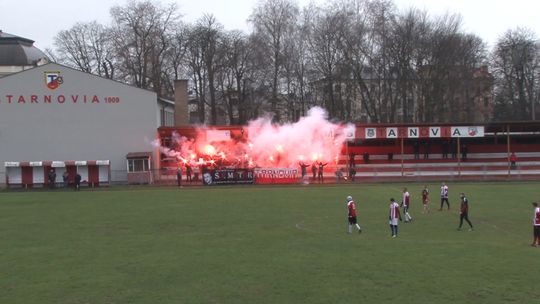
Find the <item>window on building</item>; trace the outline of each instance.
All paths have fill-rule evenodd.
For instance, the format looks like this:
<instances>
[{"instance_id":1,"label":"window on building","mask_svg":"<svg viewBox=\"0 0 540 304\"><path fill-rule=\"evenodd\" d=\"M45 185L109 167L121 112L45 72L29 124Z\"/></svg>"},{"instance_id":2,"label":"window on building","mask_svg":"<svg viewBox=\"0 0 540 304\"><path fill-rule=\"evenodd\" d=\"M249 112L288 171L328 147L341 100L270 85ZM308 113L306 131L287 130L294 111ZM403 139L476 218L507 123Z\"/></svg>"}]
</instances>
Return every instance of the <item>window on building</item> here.
<instances>
[{"instance_id":1,"label":"window on building","mask_svg":"<svg viewBox=\"0 0 540 304\"><path fill-rule=\"evenodd\" d=\"M165 111L162 107L162 109L160 109L160 126L165 126L164 122L165 120Z\"/></svg>"},{"instance_id":2,"label":"window on building","mask_svg":"<svg viewBox=\"0 0 540 304\"><path fill-rule=\"evenodd\" d=\"M166 111L165 109L161 109L160 112L160 122L161 126L174 126L174 112Z\"/></svg>"},{"instance_id":3,"label":"window on building","mask_svg":"<svg viewBox=\"0 0 540 304\"><path fill-rule=\"evenodd\" d=\"M164 118L165 126L174 126L174 113L166 111L164 113Z\"/></svg>"},{"instance_id":4,"label":"window on building","mask_svg":"<svg viewBox=\"0 0 540 304\"><path fill-rule=\"evenodd\" d=\"M128 159L128 172L145 172L149 171L149 159L147 158L134 158L132 159Z\"/></svg>"}]
</instances>

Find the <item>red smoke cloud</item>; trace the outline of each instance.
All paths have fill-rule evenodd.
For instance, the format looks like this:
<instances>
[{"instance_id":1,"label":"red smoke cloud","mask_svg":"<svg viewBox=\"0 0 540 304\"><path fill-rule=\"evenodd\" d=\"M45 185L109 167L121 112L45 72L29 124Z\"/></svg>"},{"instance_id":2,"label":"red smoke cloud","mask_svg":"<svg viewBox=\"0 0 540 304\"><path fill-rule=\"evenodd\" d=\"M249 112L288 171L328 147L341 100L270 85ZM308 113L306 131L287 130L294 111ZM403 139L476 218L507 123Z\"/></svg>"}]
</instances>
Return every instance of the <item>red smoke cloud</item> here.
<instances>
[{"instance_id":1,"label":"red smoke cloud","mask_svg":"<svg viewBox=\"0 0 540 304\"><path fill-rule=\"evenodd\" d=\"M198 165L232 167L296 168L300 161L310 165L313 161L335 164L340 154L343 145L347 139L345 134L354 134L355 125L344 125L332 123L327 119L327 113L323 109L316 107L310 109L307 116L301 118L298 122L280 125L273 124L270 117L262 117L250 122L244 129L247 136L241 139L228 139L225 131L217 131L210 128L201 127L197 129L196 138L188 138L177 133L173 133L173 144L171 148L160 146L161 152L172 158L176 158L181 163L188 163L193 166ZM215 134L223 136L215 141Z\"/></svg>"}]
</instances>

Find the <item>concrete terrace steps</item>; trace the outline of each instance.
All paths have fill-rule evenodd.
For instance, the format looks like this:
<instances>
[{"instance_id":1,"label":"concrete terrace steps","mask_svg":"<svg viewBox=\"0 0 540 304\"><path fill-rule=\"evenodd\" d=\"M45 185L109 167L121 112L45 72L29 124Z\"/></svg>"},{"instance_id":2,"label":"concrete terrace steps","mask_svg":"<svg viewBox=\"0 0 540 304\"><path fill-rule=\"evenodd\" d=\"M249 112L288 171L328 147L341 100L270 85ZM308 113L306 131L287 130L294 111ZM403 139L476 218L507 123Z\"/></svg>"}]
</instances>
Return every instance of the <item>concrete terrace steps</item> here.
<instances>
[{"instance_id":1,"label":"concrete terrace steps","mask_svg":"<svg viewBox=\"0 0 540 304\"><path fill-rule=\"evenodd\" d=\"M480 177L484 178L496 176L512 177L520 177L525 176L536 177L540 177L540 170L511 170L509 175L507 170L492 170L488 171L462 171L458 173L458 171L424 171L404 172L403 177L455 177L453 178L466 176L475 177ZM402 177L401 171L392 171L388 172L357 172L356 178L369 177Z\"/></svg>"},{"instance_id":2,"label":"concrete terrace steps","mask_svg":"<svg viewBox=\"0 0 540 304\"><path fill-rule=\"evenodd\" d=\"M411 163L405 162L402 167L409 168L434 168L436 169L446 167L460 167L464 168L469 167L477 167L481 168L486 167L507 167L508 163L504 161L481 162L471 161L462 162L458 164L457 160L453 162L435 162ZM380 163L356 164L355 167L360 170L364 168L401 168L401 162L395 162L390 163ZM519 161L518 164L519 167L529 167L540 166L540 159L536 161Z\"/></svg>"},{"instance_id":3,"label":"concrete terrace steps","mask_svg":"<svg viewBox=\"0 0 540 304\"><path fill-rule=\"evenodd\" d=\"M462 163L480 162L484 163L491 162L502 162L506 163L508 159L506 153L473 153L468 155L466 160L461 160ZM424 159L422 154L419 159L414 159L414 154L404 154L403 159L404 163L415 163L419 164L426 163L457 163L457 158L444 158L440 155L430 155L429 159ZM401 155L394 155L392 162L387 159L387 155L370 155L369 163L365 164L361 155L357 155L355 158L355 164L358 165L381 164L390 164L397 163L401 164ZM515 153L518 159L518 163L521 163L529 161L540 161L540 152L525 152L521 153ZM349 160L348 156L341 155L339 159L339 165L347 165Z\"/></svg>"},{"instance_id":4,"label":"concrete terrace steps","mask_svg":"<svg viewBox=\"0 0 540 304\"><path fill-rule=\"evenodd\" d=\"M518 159L517 166L509 171L508 164L507 153L499 153L469 153L466 161L449 158L443 159L441 154L430 155L430 159L423 159L422 153L419 159L414 159L414 154L405 154L403 158L403 164L402 166L400 155L394 155L393 161L387 161L387 155L370 155L370 161L366 165L363 161L362 155L357 155L355 158L356 177L362 179L368 178L383 179L410 178L420 178L427 179L434 178L497 179L505 178L540 179L540 152L520 152L516 153ZM340 158L338 167L347 172L348 156L342 155ZM324 176L330 176L329 171Z\"/></svg>"}]
</instances>

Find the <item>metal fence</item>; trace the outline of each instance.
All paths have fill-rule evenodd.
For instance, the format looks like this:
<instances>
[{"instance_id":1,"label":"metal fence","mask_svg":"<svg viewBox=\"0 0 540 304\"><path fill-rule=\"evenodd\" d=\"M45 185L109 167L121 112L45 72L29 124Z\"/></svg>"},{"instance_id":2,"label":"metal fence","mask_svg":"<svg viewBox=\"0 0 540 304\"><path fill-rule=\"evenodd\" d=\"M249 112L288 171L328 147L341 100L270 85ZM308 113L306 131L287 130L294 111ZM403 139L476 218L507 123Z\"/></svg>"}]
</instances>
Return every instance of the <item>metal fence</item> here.
<instances>
[{"instance_id":1,"label":"metal fence","mask_svg":"<svg viewBox=\"0 0 540 304\"><path fill-rule=\"evenodd\" d=\"M353 179L348 173L345 167L328 168L324 174L324 178L322 182L310 174L303 179L299 176L297 184L338 184L372 182L395 182L412 181L417 182L470 180L470 181L531 180L540 180L540 163L531 165L519 165L509 170L506 166L487 164L469 163L465 166L439 165L428 166L424 164L407 164L402 167L398 164L381 166L382 165L356 165L356 173ZM177 186L178 182L176 172L171 170L151 170L150 175L150 184L143 178L131 182L131 184L147 184ZM111 170L111 185L127 185L127 172L122 170ZM202 186L201 173L196 177L193 173L189 179L183 171L181 186ZM1 172L0 188L6 188L5 179L5 172ZM62 183L57 183L57 188L62 188ZM43 185L35 185L34 189L39 188ZM90 186L83 183L83 187ZM105 184L100 186L109 186Z\"/></svg>"}]
</instances>

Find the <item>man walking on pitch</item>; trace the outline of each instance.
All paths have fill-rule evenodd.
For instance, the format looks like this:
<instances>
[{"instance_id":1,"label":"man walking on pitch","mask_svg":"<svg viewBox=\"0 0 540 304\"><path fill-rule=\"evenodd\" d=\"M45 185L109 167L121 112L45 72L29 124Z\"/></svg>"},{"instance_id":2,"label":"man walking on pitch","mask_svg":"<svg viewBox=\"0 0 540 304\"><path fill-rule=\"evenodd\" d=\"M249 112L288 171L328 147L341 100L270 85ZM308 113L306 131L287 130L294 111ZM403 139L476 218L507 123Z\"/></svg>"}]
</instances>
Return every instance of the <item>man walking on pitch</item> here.
<instances>
[{"instance_id":1,"label":"man walking on pitch","mask_svg":"<svg viewBox=\"0 0 540 304\"><path fill-rule=\"evenodd\" d=\"M404 209L403 209L405 220L406 223L411 222L412 222L412 218L408 212L410 203L410 195L406 188L404 188L403 191L402 205Z\"/></svg>"},{"instance_id":2,"label":"man walking on pitch","mask_svg":"<svg viewBox=\"0 0 540 304\"><path fill-rule=\"evenodd\" d=\"M352 198L352 196L347 196L348 219L348 234L352 233L352 227L354 226L357 228L359 233L363 232L360 226L357 222L356 209L355 203Z\"/></svg>"},{"instance_id":3,"label":"man walking on pitch","mask_svg":"<svg viewBox=\"0 0 540 304\"><path fill-rule=\"evenodd\" d=\"M393 198L390 199L389 221L391 232L393 238L397 237L398 231L398 220L401 221L401 216L398 203Z\"/></svg>"},{"instance_id":4,"label":"man walking on pitch","mask_svg":"<svg viewBox=\"0 0 540 304\"><path fill-rule=\"evenodd\" d=\"M466 220L470 227L469 231L473 231L474 230L472 224L468 218L468 200L465 196L464 193L460 193L461 202L460 211L460 223L458 229L460 231L463 223L464 218Z\"/></svg>"},{"instance_id":5,"label":"man walking on pitch","mask_svg":"<svg viewBox=\"0 0 540 304\"><path fill-rule=\"evenodd\" d=\"M533 242L530 246L536 247L540 246L540 209L537 202L532 203L532 204L534 208L533 229Z\"/></svg>"},{"instance_id":6,"label":"man walking on pitch","mask_svg":"<svg viewBox=\"0 0 540 304\"><path fill-rule=\"evenodd\" d=\"M440 191L441 196L441 200L440 207L439 211L442 211L443 206L444 202L446 202L448 209L449 212L450 208L450 207L448 199L448 186L443 182L441 186L441 193Z\"/></svg>"}]
</instances>

